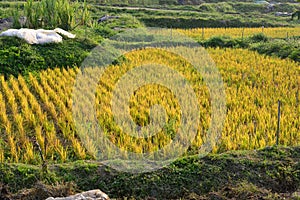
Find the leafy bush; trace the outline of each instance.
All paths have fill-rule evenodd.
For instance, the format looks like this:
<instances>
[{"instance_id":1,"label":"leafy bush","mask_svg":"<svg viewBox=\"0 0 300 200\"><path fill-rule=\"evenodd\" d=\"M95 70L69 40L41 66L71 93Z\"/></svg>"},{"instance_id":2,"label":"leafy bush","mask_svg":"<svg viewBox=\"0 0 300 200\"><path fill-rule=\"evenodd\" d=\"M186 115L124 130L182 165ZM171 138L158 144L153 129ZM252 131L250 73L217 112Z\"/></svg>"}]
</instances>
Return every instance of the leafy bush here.
<instances>
[{"instance_id":1,"label":"leafy bush","mask_svg":"<svg viewBox=\"0 0 300 200\"><path fill-rule=\"evenodd\" d=\"M265 54L273 56L277 56L281 58L290 58L296 61L300 61L299 56L300 58L300 53L299 48L300 48L299 44L296 43L298 42L281 40L277 39L279 40L274 40L266 43L264 42L256 43L251 46L251 50L254 50L262 54Z\"/></svg>"},{"instance_id":2,"label":"leafy bush","mask_svg":"<svg viewBox=\"0 0 300 200\"><path fill-rule=\"evenodd\" d=\"M117 34L118 33L114 30L108 27L102 26L95 28L95 32L105 38L109 38Z\"/></svg>"},{"instance_id":3,"label":"leafy bush","mask_svg":"<svg viewBox=\"0 0 300 200\"><path fill-rule=\"evenodd\" d=\"M260 4L256 4L252 2L242 2L236 1L238 2L232 2L228 4L231 4L233 6L236 12L244 13L255 12L261 13L265 13L266 10L265 5Z\"/></svg>"},{"instance_id":4,"label":"leafy bush","mask_svg":"<svg viewBox=\"0 0 300 200\"><path fill-rule=\"evenodd\" d=\"M298 49L293 51L292 51L289 56L289 58L298 62L300 62L300 49Z\"/></svg>"},{"instance_id":5,"label":"leafy bush","mask_svg":"<svg viewBox=\"0 0 300 200\"><path fill-rule=\"evenodd\" d=\"M162 5L174 5L178 4L178 1L176 0L159 0L159 4Z\"/></svg>"},{"instance_id":6,"label":"leafy bush","mask_svg":"<svg viewBox=\"0 0 300 200\"><path fill-rule=\"evenodd\" d=\"M202 11L216 12L216 8L211 4L206 3L202 4L199 6L199 10Z\"/></svg>"},{"instance_id":7,"label":"leafy bush","mask_svg":"<svg viewBox=\"0 0 300 200\"><path fill-rule=\"evenodd\" d=\"M230 48L235 47L244 48L248 47L249 44L247 42L240 39L232 39L231 37L225 36L215 36L203 42L202 45L208 47L213 47Z\"/></svg>"},{"instance_id":8,"label":"leafy bush","mask_svg":"<svg viewBox=\"0 0 300 200\"><path fill-rule=\"evenodd\" d=\"M203 11L216 12L235 12L232 6L229 4L225 2L220 2L216 3L204 3L199 6L199 11Z\"/></svg>"},{"instance_id":9,"label":"leafy bush","mask_svg":"<svg viewBox=\"0 0 300 200\"><path fill-rule=\"evenodd\" d=\"M252 50L256 51L261 54L265 54L271 56L276 56L284 59L289 58L295 61L300 62L300 43L296 39L291 41L287 41L282 39L271 40L262 34L258 34L254 36L247 39L234 39L227 36L216 36L204 41L198 42L205 47L209 47L234 48L248 48Z\"/></svg>"},{"instance_id":10,"label":"leafy bush","mask_svg":"<svg viewBox=\"0 0 300 200\"><path fill-rule=\"evenodd\" d=\"M251 42L267 42L268 41L268 37L262 33L258 33L260 34L256 34L250 37Z\"/></svg>"},{"instance_id":11,"label":"leafy bush","mask_svg":"<svg viewBox=\"0 0 300 200\"><path fill-rule=\"evenodd\" d=\"M24 41L16 38L6 37L2 37L0 40L0 74L4 74L4 76L9 77L10 75L17 76L20 74L23 75L28 75L29 72L37 72L48 68L61 67L70 67L79 66L88 54L90 50L94 48L96 44L88 40L83 41L79 39L72 39L66 40L61 44L33 45L29 45Z\"/></svg>"},{"instance_id":12,"label":"leafy bush","mask_svg":"<svg viewBox=\"0 0 300 200\"><path fill-rule=\"evenodd\" d=\"M137 28L145 26L139 21L139 20L132 16L127 14L115 14L114 18L108 20L100 23L98 26L104 27L108 27L113 29L114 28L124 29L125 28Z\"/></svg>"},{"instance_id":13,"label":"leafy bush","mask_svg":"<svg viewBox=\"0 0 300 200\"><path fill-rule=\"evenodd\" d=\"M181 16L176 17L170 16L143 16L139 18L146 26L155 27L172 28L170 27L177 28L181 28L185 29L190 28L209 27L213 28L218 27L225 27L223 26L230 27L261 27L262 23L263 23L260 18L256 21L248 21L241 17L236 17L232 19L224 20L224 16L212 17L200 18L202 17L193 17L185 16L181 17ZM268 22L264 22L265 27L271 27L276 26L276 24L272 22L273 23Z\"/></svg>"},{"instance_id":14,"label":"leafy bush","mask_svg":"<svg viewBox=\"0 0 300 200\"><path fill-rule=\"evenodd\" d=\"M17 47L13 46L7 49L1 50L0 51L0 57L5 59L1 59L0 64L1 67L0 72L6 75L13 75L17 76L19 73L22 74L28 74L28 72L38 70L39 67L45 65L45 60L41 57L37 55L32 51L30 50L30 46L24 44L19 47Z\"/></svg>"},{"instance_id":15,"label":"leafy bush","mask_svg":"<svg viewBox=\"0 0 300 200\"><path fill-rule=\"evenodd\" d=\"M110 19L99 24L94 24L93 27L94 31L98 34L105 38L109 38L129 28L136 28L143 27L143 25L140 21L136 19L133 16L129 15L123 14L121 15L115 16L115 18Z\"/></svg>"}]
</instances>

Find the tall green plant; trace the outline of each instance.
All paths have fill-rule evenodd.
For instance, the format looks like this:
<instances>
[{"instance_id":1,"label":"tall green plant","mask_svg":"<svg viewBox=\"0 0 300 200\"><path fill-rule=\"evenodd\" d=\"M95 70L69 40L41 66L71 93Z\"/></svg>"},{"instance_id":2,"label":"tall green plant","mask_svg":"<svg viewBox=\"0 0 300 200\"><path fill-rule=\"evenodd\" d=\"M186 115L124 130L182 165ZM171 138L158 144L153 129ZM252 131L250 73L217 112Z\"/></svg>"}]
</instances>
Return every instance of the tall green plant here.
<instances>
[{"instance_id":1,"label":"tall green plant","mask_svg":"<svg viewBox=\"0 0 300 200\"><path fill-rule=\"evenodd\" d=\"M26 26L29 28L38 28L42 26L42 18L43 12L42 7L40 3L35 3L34 0L27 0L27 1L24 6L24 10L26 18Z\"/></svg>"},{"instance_id":2,"label":"tall green plant","mask_svg":"<svg viewBox=\"0 0 300 200\"><path fill-rule=\"evenodd\" d=\"M15 8L10 11L13 18L13 27L16 28L21 28L21 25L19 20L20 18L20 10L18 5L17 4L16 8Z\"/></svg>"},{"instance_id":3,"label":"tall green plant","mask_svg":"<svg viewBox=\"0 0 300 200\"><path fill-rule=\"evenodd\" d=\"M88 9L88 6L86 0L84 0L83 7L81 15L82 16L81 19L81 24L84 25L90 25L88 24L91 20L90 13Z\"/></svg>"},{"instance_id":4,"label":"tall green plant","mask_svg":"<svg viewBox=\"0 0 300 200\"><path fill-rule=\"evenodd\" d=\"M57 20L57 10L56 12L57 6L57 1L55 0L45 0L42 2L43 16L43 20L42 18L43 23L48 25L49 27L53 27L58 23Z\"/></svg>"},{"instance_id":5,"label":"tall green plant","mask_svg":"<svg viewBox=\"0 0 300 200\"><path fill-rule=\"evenodd\" d=\"M30 24L34 21L33 19L33 15L32 11L34 10L33 7L33 0L27 0L27 1L24 6L24 11L26 18L26 26L30 28L34 25L32 24Z\"/></svg>"},{"instance_id":6,"label":"tall green plant","mask_svg":"<svg viewBox=\"0 0 300 200\"><path fill-rule=\"evenodd\" d=\"M67 30L71 30L82 24L83 25L87 24L88 20L90 20L90 14L87 8L86 2L85 1L81 7L77 1L72 3L68 0L43 0L36 2L33 0L27 0L24 7L25 15L27 18L27 22L26 24L28 28L55 28L59 27Z\"/></svg>"},{"instance_id":7,"label":"tall green plant","mask_svg":"<svg viewBox=\"0 0 300 200\"><path fill-rule=\"evenodd\" d=\"M74 27L76 23L75 18L75 14L78 9L78 5L76 4L71 5L68 0L58 0L56 9L58 17L58 25L62 28L66 30L70 30Z\"/></svg>"}]
</instances>

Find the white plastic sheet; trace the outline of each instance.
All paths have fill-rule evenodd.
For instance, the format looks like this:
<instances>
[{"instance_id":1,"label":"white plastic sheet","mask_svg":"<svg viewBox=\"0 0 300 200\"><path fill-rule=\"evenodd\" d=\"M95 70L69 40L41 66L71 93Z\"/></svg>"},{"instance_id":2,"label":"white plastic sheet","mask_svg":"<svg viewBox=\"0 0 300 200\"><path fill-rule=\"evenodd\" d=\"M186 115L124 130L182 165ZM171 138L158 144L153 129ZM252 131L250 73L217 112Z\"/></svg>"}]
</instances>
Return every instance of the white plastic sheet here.
<instances>
[{"instance_id":1,"label":"white plastic sheet","mask_svg":"<svg viewBox=\"0 0 300 200\"><path fill-rule=\"evenodd\" d=\"M1 33L0 36L6 36L17 37L25 40L27 43L32 44L39 44L54 43L58 43L62 42L62 38L63 39L61 35L63 35L69 38L75 38L75 35L72 34L62 29L58 28L52 30L36 29L38 30L32 29L23 28L21 29L9 29Z\"/></svg>"}]
</instances>

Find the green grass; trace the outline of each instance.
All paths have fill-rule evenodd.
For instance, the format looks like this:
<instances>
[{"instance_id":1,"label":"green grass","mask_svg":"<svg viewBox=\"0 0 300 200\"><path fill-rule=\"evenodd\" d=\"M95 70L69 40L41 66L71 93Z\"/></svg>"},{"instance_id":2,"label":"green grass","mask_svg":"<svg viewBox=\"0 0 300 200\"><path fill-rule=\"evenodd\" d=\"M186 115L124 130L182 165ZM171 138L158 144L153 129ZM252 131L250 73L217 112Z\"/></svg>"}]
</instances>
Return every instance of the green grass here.
<instances>
[{"instance_id":1,"label":"green grass","mask_svg":"<svg viewBox=\"0 0 300 200\"><path fill-rule=\"evenodd\" d=\"M0 37L0 74L4 74L7 78L11 75L16 76L20 74L25 76L31 73L36 73L47 68L80 66L84 59L88 56L90 51L94 48L106 38L109 38L129 28L134 28L143 27L143 24L129 14L120 14L118 19L113 19L100 24L94 23L92 27L80 26L71 33L76 34L76 38L72 39L64 38L63 42L59 44L31 45L20 39L8 37Z\"/></svg>"},{"instance_id":2,"label":"green grass","mask_svg":"<svg viewBox=\"0 0 300 200\"><path fill-rule=\"evenodd\" d=\"M21 189L33 187L37 181L42 181L46 184L65 184L72 182L77 190L87 190L98 188L104 191L112 198L123 197L143 198L152 197L163 199L186 198L191 195L198 196L210 196L214 190L219 195L226 195L224 188L231 188L232 195L242 198L244 196L256 194L273 198L279 195L279 193L292 193L300 189L300 167L299 163L300 151L299 147L270 147L256 151L238 151L225 153L217 155L212 154L202 158L195 156L181 158L171 164L157 171L140 174L132 174L119 172L95 162L79 161L73 163L50 165L48 174L42 174L39 168L36 166L17 164L8 164L4 163L0 164L0 177L1 183L6 185L10 188L11 192L16 192Z\"/></svg>"},{"instance_id":3,"label":"green grass","mask_svg":"<svg viewBox=\"0 0 300 200\"><path fill-rule=\"evenodd\" d=\"M153 5L147 7L159 8L163 8L158 10L147 10L143 8L134 10L123 7L97 6L93 9L96 14L98 9L101 11L105 11L108 13L117 13L119 12L131 14L143 22L146 26L161 27L186 28L205 27L259 27L263 26L267 27L280 26L294 26L299 23L296 21L290 21L290 17L276 17L274 13L278 11L292 12L300 8L300 6L296 4L282 4L275 7L274 11L267 13L265 6L252 3L248 3L236 2L228 3L220 2L222 3L204 4L197 6L173 6L167 8Z\"/></svg>"},{"instance_id":4,"label":"green grass","mask_svg":"<svg viewBox=\"0 0 300 200\"><path fill-rule=\"evenodd\" d=\"M100 18L103 14L120 15L120 13L131 15L135 17L147 26L162 27L187 28L204 27L259 27L263 25L266 27L279 26L294 26L299 25L299 21L290 21L290 17L277 17L273 14L278 11L285 12L293 12L300 9L300 5L293 3L286 3L275 6L273 12L266 12L266 6L264 5L256 4L252 2L222 2L206 3L199 5L172 5L164 6L164 4L157 4L153 3L144 5L131 3L125 5L133 6L137 5L138 6L145 7L137 10L132 10L122 6L120 7L104 6L99 5L100 2L90 1L89 7L91 14L94 19ZM0 17L9 17L8 11L14 9L18 5L22 8L24 2L8 2L0 2L0 7L7 10L3 11L0 11ZM153 8L157 8L160 10L146 10L146 7Z\"/></svg>"},{"instance_id":5,"label":"green grass","mask_svg":"<svg viewBox=\"0 0 300 200\"><path fill-rule=\"evenodd\" d=\"M282 59L289 58L295 61L300 62L300 42L299 38L297 39L284 40L276 39L266 42L261 42L255 43L250 46L250 49L259 52L259 53L268 55L272 56L276 56L282 58Z\"/></svg>"},{"instance_id":6,"label":"green grass","mask_svg":"<svg viewBox=\"0 0 300 200\"><path fill-rule=\"evenodd\" d=\"M0 163L0 189L2 184L7 185L10 191L15 193L22 189L34 187L39 180L48 185L63 185L72 184L77 191L99 188L114 198L119 197L129 197L138 198L155 197L159 199L182 198L202 198L224 197L240 199L244 199L258 195L267 199L281 198L280 193L293 193L300 190L300 166L299 162L300 148L271 147L256 151L242 151L230 152L218 155L212 154L201 159L196 156L181 158L165 168L151 173L133 174L119 172L95 162L85 161L77 161L72 163L49 165L49 173L43 172L39 166L16 164ZM147 26L181 28L204 27L220 27L229 26L234 27L283 26L298 25L298 21L291 22L284 18L276 18L273 13L265 14L263 6L250 3L236 2L219 3L215 0L210 0L215 3L193 6L189 5L181 6L175 5L174 1L157 1L157 5L150 4L146 7L166 8L170 10L131 10L124 8L118 8L98 6L90 6L91 16L95 21L104 14L117 15L121 17L98 25L94 23L91 27L80 26L72 32L77 35L77 39L65 39L62 44L40 45L30 45L19 39L2 37L0 41L0 73L9 76L25 75L31 72L36 72L49 68L79 66L92 49L106 38L110 37L125 29ZM294 40L275 40L268 38L265 42L254 38L245 40L219 37L199 42L204 46L227 47L238 47L249 48L264 54L278 56L282 58L290 58L296 61L300 61L299 38ZM23 2L0 2L0 18L8 17L17 4L22 8ZM292 11L300 7L295 4L285 4L275 8L275 11ZM172 4L172 6L164 6L164 4ZM192 12L178 12L183 10ZM137 1L135 5L141 5Z\"/></svg>"},{"instance_id":7,"label":"green grass","mask_svg":"<svg viewBox=\"0 0 300 200\"><path fill-rule=\"evenodd\" d=\"M198 41L202 46L207 47L235 48L246 48L251 50L256 51L261 54L265 54L265 55L278 57L284 59L288 58L300 63L300 37L294 37L286 39L282 39L276 38L278 39L269 38L262 34L257 34L253 36L245 39L239 38L234 39L228 36L216 36L206 40L202 40Z\"/></svg>"},{"instance_id":8,"label":"green grass","mask_svg":"<svg viewBox=\"0 0 300 200\"><path fill-rule=\"evenodd\" d=\"M1 59L0 64L0 73L8 77L10 75L17 76L20 74L24 75L28 75L29 72L34 73L48 68L63 67L70 67L79 66L92 48L93 48L98 44L88 39L72 39L66 40L61 44L33 45L29 45L24 41L20 39L8 37L0 37L0 55Z\"/></svg>"},{"instance_id":9,"label":"green grass","mask_svg":"<svg viewBox=\"0 0 300 200\"><path fill-rule=\"evenodd\" d=\"M11 75L16 76L20 74L26 76L30 73L34 74L44 69L59 67L66 68L70 67L80 66L84 59L88 56L90 51L98 45L105 38L109 38L118 33L125 30L130 27L139 27L143 26L137 20L133 23L128 23L128 18L130 22L134 18L126 16L120 20L116 20L109 23L107 22L92 28L81 27L73 32L77 35L77 39L69 39L65 38L61 44L31 45L22 40L17 38L3 37L0 38L0 73L8 77ZM285 39L278 39L264 38L268 41L263 41L253 38L235 39L228 37L215 37L202 41L203 40L198 41L202 46L207 47L240 48L248 48L263 54L280 57L284 59L287 58L300 62L299 38Z\"/></svg>"}]
</instances>

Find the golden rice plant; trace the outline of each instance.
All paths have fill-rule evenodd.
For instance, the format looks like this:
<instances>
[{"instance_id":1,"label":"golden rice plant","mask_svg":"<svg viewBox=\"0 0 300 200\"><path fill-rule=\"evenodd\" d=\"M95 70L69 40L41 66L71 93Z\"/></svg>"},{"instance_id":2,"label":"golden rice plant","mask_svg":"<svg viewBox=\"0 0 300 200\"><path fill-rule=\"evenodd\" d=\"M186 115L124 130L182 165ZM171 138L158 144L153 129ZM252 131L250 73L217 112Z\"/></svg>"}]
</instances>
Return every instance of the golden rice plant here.
<instances>
[{"instance_id":1,"label":"golden rice plant","mask_svg":"<svg viewBox=\"0 0 300 200\"><path fill-rule=\"evenodd\" d=\"M95 112L107 140L95 137L100 133L89 128L93 125L85 124L85 129L76 127L73 120L73 112L78 112L72 109L72 94L78 92L73 90L77 75L81 73L80 68L70 69L49 69L40 73L38 78L30 74L28 84L22 76L6 80L0 75L0 128L1 140L4 146L0 146L0 161L35 163L41 159L33 146L34 138L38 143L46 159L55 162L65 162L69 160L96 158L103 149L107 150L106 158L114 154L113 150L109 146L109 141L121 150L120 154L126 155L128 151L137 153L154 152L165 147L174 139L181 124L181 109L177 98L170 89L162 85L152 84L140 87L130 96L128 104L128 111L133 121L141 127L148 125L151 121L150 116L152 106L160 104L165 110L166 114L162 128L153 136L141 138L134 137L122 130L115 120L112 109L112 98L118 82L125 74L136 67L153 63L169 67L179 73L186 79L193 89L196 95L200 111L200 121L195 138L191 139L191 146L188 153L197 153L199 149L210 137L207 131L210 127L211 117L211 104L209 91L201 74L194 69L192 65L179 56L169 52L158 49L140 49L125 54L126 62L106 68L102 77L97 77L97 73L93 73L95 69L87 69L90 74L89 79L78 83L87 93L78 94L79 105L83 110L79 112L82 118L88 121L90 116L84 116L85 113ZM255 149L273 145L276 141L277 121L277 103L279 99L282 103L281 126L279 142L283 145L299 145L300 124L299 87L299 63L260 55L251 51L240 49L217 49L206 49L221 73L225 87L227 114L221 136L217 144L213 148L213 152L223 152L228 150L247 149ZM95 79L99 83L93 92L87 90ZM193 54L192 50L182 49L184 55ZM94 111L88 110L87 104L93 104ZM238 34L239 29L230 30ZM96 96L95 102L88 101ZM274 38L278 34L273 29ZM164 77L163 73L158 77ZM123 114L117 110L117 114Z\"/></svg>"},{"instance_id":2,"label":"golden rice plant","mask_svg":"<svg viewBox=\"0 0 300 200\"><path fill-rule=\"evenodd\" d=\"M300 27L276 27L266 28L263 27L259 28L206 28L184 29L177 29L177 31L191 37L198 39L206 39L210 38L214 36L229 36L235 38L249 37L254 35L257 34L262 33L269 37L274 38L280 38L295 37L300 35Z\"/></svg>"}]
</instances>

